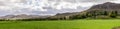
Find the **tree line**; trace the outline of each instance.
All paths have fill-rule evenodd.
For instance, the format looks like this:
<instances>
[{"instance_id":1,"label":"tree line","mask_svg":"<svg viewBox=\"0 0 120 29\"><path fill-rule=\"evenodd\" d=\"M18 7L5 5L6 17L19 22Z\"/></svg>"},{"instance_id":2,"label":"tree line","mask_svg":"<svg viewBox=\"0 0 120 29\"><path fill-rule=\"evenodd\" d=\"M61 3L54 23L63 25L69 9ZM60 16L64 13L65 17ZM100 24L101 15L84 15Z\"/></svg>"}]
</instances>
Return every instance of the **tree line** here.
<instances>
[{"instance_id":1,"label":"tree line","mask_svg":"<svg viewBox=\"0 0 120 29\"><path fill-rule=\"evenodd\" d=\"M111 18L115 18L119 15L118 12L119 11L103 11L93 10L95 11L90 11L79 13L81 14L67 16L62 17L58 16L60 17L57 16L56 18L47 18L50 20L70 20L79 19L83 19L91 17L89 18L95 18L100 16L107 16ZM104 18L105 17L103 17L103 18Z\"/></svg>"}]
</instances>

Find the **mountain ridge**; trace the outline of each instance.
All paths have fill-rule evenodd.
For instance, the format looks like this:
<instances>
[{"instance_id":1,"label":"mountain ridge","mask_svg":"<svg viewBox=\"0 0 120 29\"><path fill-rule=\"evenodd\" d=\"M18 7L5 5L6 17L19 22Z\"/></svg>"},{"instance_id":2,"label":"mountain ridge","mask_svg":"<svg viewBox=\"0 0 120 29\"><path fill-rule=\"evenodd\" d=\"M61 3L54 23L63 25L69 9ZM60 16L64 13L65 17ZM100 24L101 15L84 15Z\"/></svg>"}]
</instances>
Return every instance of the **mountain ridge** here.
<instances>
[{"instance_id":1,"label":"mountain ridge","mask_svg":"<svg viewBox=\"0 0 120 29\"><path fill-rule=\"evenodd\" d=\"M24 14L20 14L18 15L11 15L1 16L0 19L25 19L36 18L46 18L50 16L46 16L34 15L28 15Z\"/></svg>"},{"instance_id":2,"label":"mountain ridge","mask_svg":"<svg viewBox=\"0 0 120 29\"><path fill-rule=\"evenodd\" d=\"M82 18L93 17L94 15L94 18L98 16L103 16L101 17L106 16L110 16L110 17L114 15L120 15L120 4L117 3L107 2L106 3L95 5L90 8L87 10L80 12L76 13L76 12L71 13L67 13L57 14L54 16L50 18L61 19L73 19L80 18L78 19Z\"/></svg>"}]
</instances>

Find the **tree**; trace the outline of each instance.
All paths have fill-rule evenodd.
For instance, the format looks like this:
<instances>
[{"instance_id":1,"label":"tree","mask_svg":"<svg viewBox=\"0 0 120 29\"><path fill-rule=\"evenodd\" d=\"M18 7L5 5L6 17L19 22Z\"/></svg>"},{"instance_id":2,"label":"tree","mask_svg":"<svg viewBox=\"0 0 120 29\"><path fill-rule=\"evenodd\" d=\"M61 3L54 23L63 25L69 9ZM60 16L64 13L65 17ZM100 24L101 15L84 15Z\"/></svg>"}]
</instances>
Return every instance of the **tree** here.
<instances>
[{"instance_id":1,"label":"tree","mask_svg":"<svg viewBox=\"0 0 120 29\"><path fill-rule=\"evenodd\" d=\"M113 11L109 13L109 16L113 18L116 18L117 14L118 14L117 11Z\"/></svg>"},{"instance_id":2,"label":"tree","mask_svg":"<svg viewBox=\"0 0 120 29\"><path fill-rule=\"evenodd\" d=\"M108 15L107 11L105 11L104 10L103 15Z\"/></svg>"}]
</instances>

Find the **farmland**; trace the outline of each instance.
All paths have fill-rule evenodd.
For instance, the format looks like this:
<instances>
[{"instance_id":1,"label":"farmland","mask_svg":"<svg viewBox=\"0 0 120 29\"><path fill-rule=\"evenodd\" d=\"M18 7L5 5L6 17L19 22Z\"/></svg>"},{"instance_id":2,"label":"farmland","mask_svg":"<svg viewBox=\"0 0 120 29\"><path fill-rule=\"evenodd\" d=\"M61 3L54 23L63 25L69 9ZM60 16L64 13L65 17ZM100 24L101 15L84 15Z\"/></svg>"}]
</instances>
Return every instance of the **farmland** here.
<instances>
[{"instance_id":1,"label":"farmland","mask_svg":"<svg viewBox=\"0 0 120 29\"><path fill-rule=\"evenodd\" d=\"M64 21L66 20L54 21L0 21L0 29L110 29L116 26L120 26L120 20L116 19L112 20L114 19L104 20L100 20L102 19L96 20L86 20L82 19L84 20L70 20Z\"/></svg>"}]
</instances>

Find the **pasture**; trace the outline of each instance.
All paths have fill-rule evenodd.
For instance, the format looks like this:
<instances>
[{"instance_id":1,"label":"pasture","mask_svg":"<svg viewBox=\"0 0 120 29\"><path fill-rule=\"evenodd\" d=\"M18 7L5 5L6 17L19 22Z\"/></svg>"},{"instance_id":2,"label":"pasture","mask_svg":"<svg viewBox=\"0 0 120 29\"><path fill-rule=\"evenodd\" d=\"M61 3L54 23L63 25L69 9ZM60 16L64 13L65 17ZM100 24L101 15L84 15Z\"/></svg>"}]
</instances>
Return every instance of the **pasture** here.
<instances>
[{"instance_id":1,"label":"pasture","mask_svg":"<svg viewBox=\"0 0 120 29\"><path fill-rule=\"evenodd\" d=\"M56 21L0 21L0 29L110 29L116 26L120 26L120 20L116 19L114 20L110 19L112 20L72 20L64 21L66 20Z\"/></svg>"}]
</instances>

